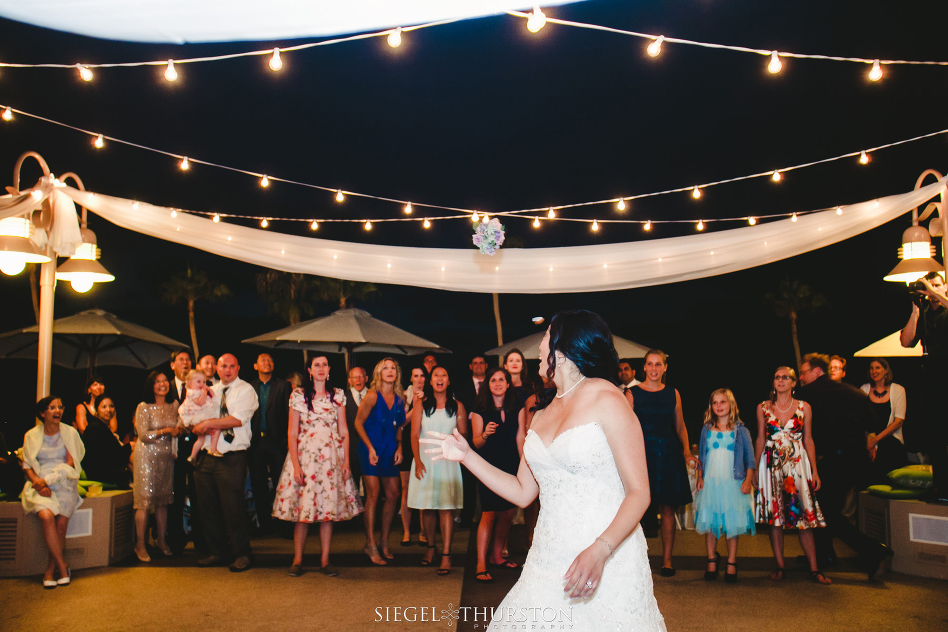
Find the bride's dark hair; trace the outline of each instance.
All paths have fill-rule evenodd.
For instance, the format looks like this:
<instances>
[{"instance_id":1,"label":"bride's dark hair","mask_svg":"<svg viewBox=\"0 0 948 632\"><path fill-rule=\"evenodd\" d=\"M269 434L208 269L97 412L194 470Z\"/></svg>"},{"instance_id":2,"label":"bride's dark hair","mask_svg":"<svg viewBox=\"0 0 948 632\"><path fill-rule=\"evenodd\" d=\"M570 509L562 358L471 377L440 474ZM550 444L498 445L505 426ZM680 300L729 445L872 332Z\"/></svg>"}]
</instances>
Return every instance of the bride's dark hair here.
<instances>
[{"instance_id":1,"label":"bride's dark hair","mask_svg":"<svg viewBox=\"0 0 948 632\"><path fill-rule=\"evenodd\" d=\"M613 336L607 324L598 314L588 310L578 310L558 313L551 320L547 376L552 386L555 369L555 351L559 351L576 365L583 376L590 378L601 378L615 384L618 370L618 356L614 347ZM546 407L555 397L557 387L553 386L537 393L537 410Z\"/></svg>"}]
</instances>

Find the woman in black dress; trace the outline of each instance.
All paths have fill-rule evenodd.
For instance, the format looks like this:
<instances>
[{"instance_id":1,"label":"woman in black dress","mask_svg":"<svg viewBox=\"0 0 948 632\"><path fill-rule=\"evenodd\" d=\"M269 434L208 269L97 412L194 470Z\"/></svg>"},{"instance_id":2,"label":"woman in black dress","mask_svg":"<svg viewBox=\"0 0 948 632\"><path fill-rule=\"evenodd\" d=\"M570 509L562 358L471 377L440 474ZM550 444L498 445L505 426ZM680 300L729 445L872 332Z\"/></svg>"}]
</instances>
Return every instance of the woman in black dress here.
<instances>
[{"instance_id":1,"label":"woman in black dress","mask_svg":"<svg viewBox=\"0 0 948 632\"><path fill-rule=\"evenodd\" d=\"M522 403L511 384L510 374L504 369L498 367L487 371L484 384L489 388L481 388L476 400L472 416L473 446L485 461L507 473L516 475L520 464L525 436L525 411ZM518 564L505 560L501 555L513 518L514 506L480 483L479 490L482 513L477 535L477 559L476 580L490 583L493 579L487 569L489 544L490 548L489 563L493 567L517 568Z\"/></svg>"},{"instance_id":2,"label":"woman in black dress","mask_svg":"<svg viewBox=\"0 0 948 632\"><path fill-rule=\"evenodd\" d=\"M129 465L132 447L128 444L123 445L110 429L108 423L115 418L115 410L111 398L104 393L95 398L96 416L86 416L87 426L81 438L86 450L86 455L83 466L88 479L117 486L121 489L128 489L130 476Z\"/></svg>"},{"instance_id":3,"label":"woman in black dress","mask_svg":"<svg viewBox=\"0 0 948 632\"><path fill-rule=\"evenodd\" d=\"M645 381L629 389L626 394L641 425L644 438L652 507L657 507L661 514L661 529L663 545L663 563L660 574L666 578L675 575L672 559L676 525L675 507L690 504L693 500L685 462L698 464L698 459L691 454L687 430L684 423L680 396L676 389L666 387L663 380L666 369L666 356L661 350L649 350L644 358Z\"/></svg>"},{"instance_id":4,"label":"woman in black dress","mask_svg":"<svg viewBox=\"0 0 948 632\"><path fill-rule=\"evenodd\" d=\"M503 368L509 373L511 387L516 393L522 406L530 396L535 392L523 354L519 349L511 349L504 358Z\"/></svg>"}]
</instances>

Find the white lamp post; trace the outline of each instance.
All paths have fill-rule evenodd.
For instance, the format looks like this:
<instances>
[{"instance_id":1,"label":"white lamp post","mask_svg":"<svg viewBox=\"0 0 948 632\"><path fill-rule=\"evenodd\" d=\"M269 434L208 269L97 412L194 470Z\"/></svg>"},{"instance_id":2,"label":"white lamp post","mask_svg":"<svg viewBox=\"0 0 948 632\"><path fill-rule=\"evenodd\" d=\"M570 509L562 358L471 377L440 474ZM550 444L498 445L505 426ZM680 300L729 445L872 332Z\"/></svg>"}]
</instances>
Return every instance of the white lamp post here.
<instances>
[{"instance_id":1,"label":"white lamp post","mask_svg":"<svg viewBox=\"0 0 948 632\"><path fill-rule=\"evenodd\" d=\"M948 276L946 249L945 228L946 208L945 191L943 188L939 202L931 202L920 217L917 206L912 212L912 226L903 233L902 246L899 250L900 262L883 280L887 281L911 283L931 272L940 272ZM935 248L930 241L933 236L942 238L942 264L934 260ZM939 180L943 177L938 171L930 169L923 172L918 179L915 188L919 189L928 175L933 175ZM937 211L937 215L933 217L928 229L918 224Z\"/></svg>"}]
</instances>

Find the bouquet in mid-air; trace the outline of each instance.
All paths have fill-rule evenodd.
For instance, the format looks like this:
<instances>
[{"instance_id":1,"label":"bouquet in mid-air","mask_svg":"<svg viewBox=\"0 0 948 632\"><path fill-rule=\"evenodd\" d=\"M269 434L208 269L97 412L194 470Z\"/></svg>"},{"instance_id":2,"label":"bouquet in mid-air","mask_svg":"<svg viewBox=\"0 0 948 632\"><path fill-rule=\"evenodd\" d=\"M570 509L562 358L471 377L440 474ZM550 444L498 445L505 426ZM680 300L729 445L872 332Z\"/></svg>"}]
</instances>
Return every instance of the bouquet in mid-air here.
<instances>
[{"instance_id":1,"label":"bouquet in mid-air","mask_svg":"<svg viewBox=\"0 0 948 632\"><path fill-rule=\"evenodd\" d=\"M479 250L483 254L493 255L500 247L503 243L505 238L504 227L495 217L486 222L479 223L473 235L473 243Z\"/></svg>"}]
</instances>

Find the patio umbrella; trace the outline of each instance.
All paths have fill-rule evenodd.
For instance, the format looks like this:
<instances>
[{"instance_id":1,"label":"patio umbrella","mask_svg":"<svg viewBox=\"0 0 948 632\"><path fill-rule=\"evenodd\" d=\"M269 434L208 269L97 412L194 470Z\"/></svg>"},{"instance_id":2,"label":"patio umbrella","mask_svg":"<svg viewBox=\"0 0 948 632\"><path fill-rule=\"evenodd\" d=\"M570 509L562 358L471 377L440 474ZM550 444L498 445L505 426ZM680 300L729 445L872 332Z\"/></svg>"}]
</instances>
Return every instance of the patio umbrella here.
<instances>
[{"instance_id":1,"label":"patio umbrella","mask_svg":"<svg viewBox=\"0 0 948 632\"><path fill-rule=\"evenodd\" d=\"M484 355L495 356L503 356L513 349L519 349L526 359L537 359L539 355L539 346L546 331L541 331L487 351ZM613 335L613 342L619 358L644 358L649 348L629 340Z\"/></svg>"},{"instance_id":2,"label":"patio umbrella","mask_svg":"<svg viewBox=\"0 0 948 632\"><path fill-rule=\"evenodd\" d=\"M452 353L437 344L377 319L364 310L350 308L337 311L328 316L311 320L241 341L271 348L307 350L345 354L347 373L350 367L351 354L357 351L412 355L425 352Z\"/></svg>"},{"instance_id":3,"label":"patio umbrella","mask_svg":"<svg viewBox=\"0 0 948 632\"><path fill-rule=\"evenodd\" d=\"M126 366L147 369L168 361L170 352L188 346L139 325L122 320L110 313L97 309L93 309L53 321L53 363L72 369L87 367L91 376L96 366ZM38 325L0 334L0 358L12 358L35 359L37 354L38 336Z\"/></svg>"},{"instance_id":4,"label":"patio umbrella","mask_svg":"<svg viewBox=\"0 0 948 632\"><path fill-rule=\"evenodd\" d=\"M917 343L913 348L906 348L901 346L900 339L900 332L896 332L858 351L853 355L856 357L919 357L923 356L921 342Z\"/></svg>"}]
</instances>

